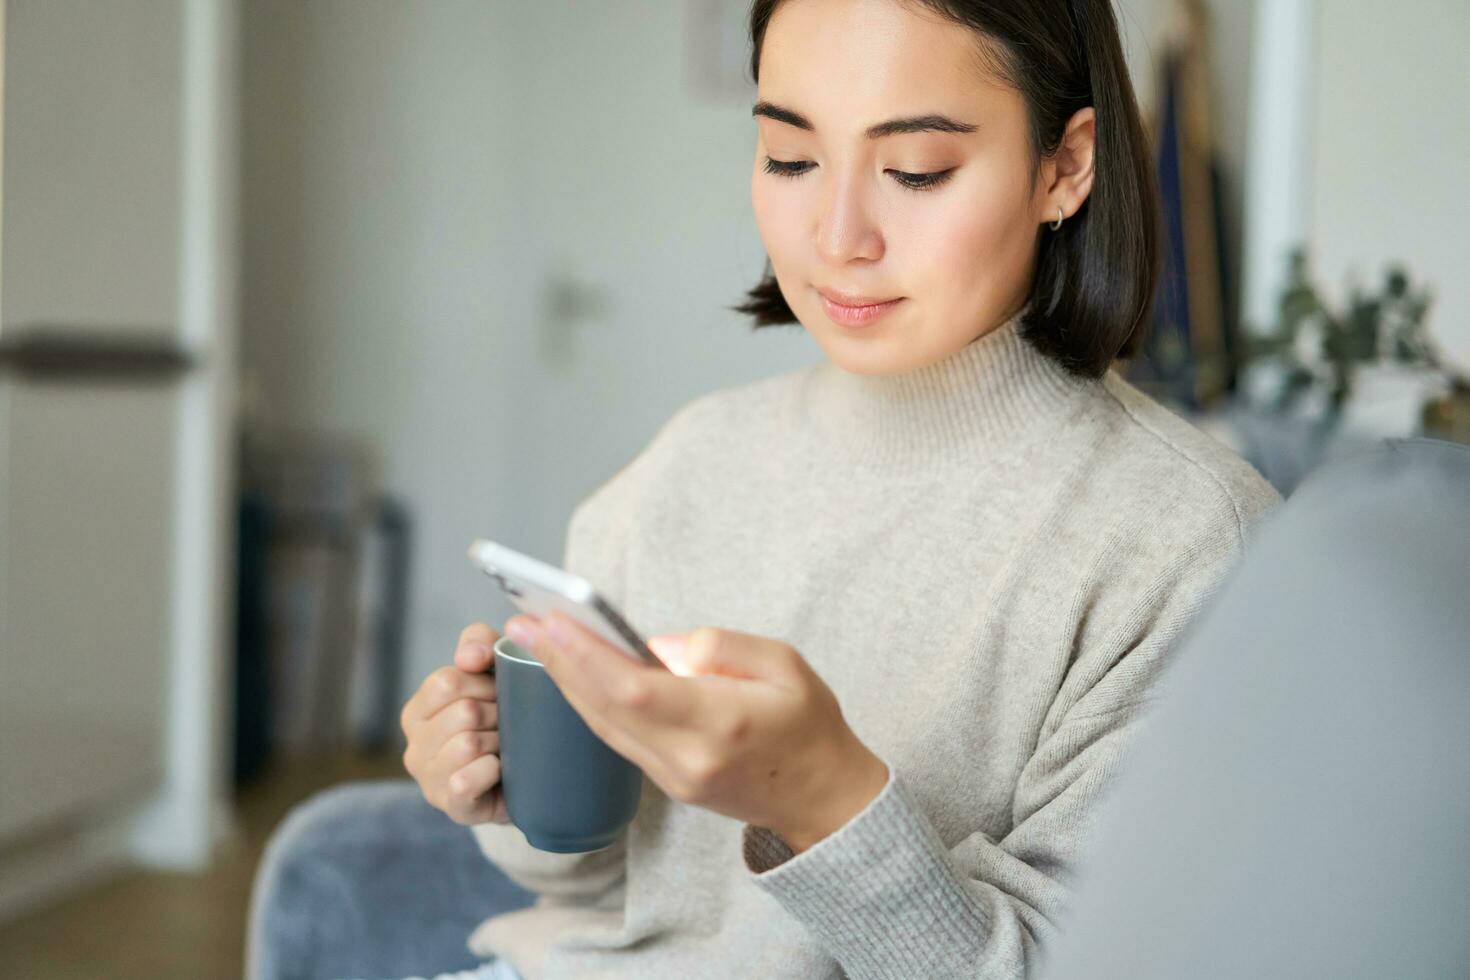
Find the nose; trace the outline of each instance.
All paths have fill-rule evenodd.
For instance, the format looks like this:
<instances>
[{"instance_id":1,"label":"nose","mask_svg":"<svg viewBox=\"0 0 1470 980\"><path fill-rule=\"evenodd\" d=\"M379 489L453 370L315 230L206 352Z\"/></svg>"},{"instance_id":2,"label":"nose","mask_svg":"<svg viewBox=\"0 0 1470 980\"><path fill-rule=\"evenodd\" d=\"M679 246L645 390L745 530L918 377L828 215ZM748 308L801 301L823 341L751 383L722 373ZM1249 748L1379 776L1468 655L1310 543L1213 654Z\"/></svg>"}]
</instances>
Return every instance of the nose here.
<instances>
[{"instance_id":1,"label":"nose","mask_svg":"<svg viewBox=\"0 0 1470 980\"><path fill-rule=\"evenodd\" d=\"M823 260L835 265L857 260L874 261L883 255L882 236L868 205L864 183L857 173L835 175L823 188L821 212L813 234L814 248Z\"/></svg>"}]
</instances>

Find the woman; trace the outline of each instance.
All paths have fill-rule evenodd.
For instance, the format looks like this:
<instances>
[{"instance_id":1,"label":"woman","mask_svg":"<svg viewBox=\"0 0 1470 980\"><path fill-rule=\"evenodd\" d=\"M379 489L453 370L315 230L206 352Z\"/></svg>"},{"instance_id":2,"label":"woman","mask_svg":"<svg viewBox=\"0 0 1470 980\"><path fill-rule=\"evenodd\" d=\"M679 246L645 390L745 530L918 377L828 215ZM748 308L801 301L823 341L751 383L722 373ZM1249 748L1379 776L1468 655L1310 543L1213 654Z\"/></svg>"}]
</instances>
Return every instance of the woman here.
<instances>
[{"instance_id":1,"label":"woman","mask_svg":"<svg viewBox=\"0 0 1470 980\"><path fill-rule=\"evenodd\" d=\"M504 629L537 653L589 726L648 775L640 812L614 846L581 855L538 852L507 822L500 795L493 679L485 673L496 632L481 623L464 630L452 667L434 673L405 708L406 764L430 802L472 829L485 856L540 897L535 906L487 919L469 940L489 977L988 977L1030 977L1064 914L1098 805L1174 642L1278 496L1246 463L1128 385L1109 366L1135 349L1156 286L1159 221L1147 147L1108 0L756 0L751 13L758 136L751 196L771 270L740 308L762 325L799 321L828 357L819 365L704 395L677 412L631 463L581 503L571 518L565 565L596 583L634 622L663 633L650 643L675 674L639 666L563 617L513 616Z\"/></svg>"}]
</instances>

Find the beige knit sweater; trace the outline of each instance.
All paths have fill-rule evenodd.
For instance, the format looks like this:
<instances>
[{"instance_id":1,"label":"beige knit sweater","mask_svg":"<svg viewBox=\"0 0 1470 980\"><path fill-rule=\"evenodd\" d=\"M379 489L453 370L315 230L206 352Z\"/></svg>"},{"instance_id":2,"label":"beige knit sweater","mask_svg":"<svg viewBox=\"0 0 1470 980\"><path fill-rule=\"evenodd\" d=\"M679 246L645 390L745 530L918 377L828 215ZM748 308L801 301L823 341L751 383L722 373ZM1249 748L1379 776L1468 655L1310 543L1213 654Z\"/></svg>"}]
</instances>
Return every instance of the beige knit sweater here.
<instances>
[{"instance_id":1,"label":"beige knit sweater","mask_svg":"<svg viewBox=\"0 0 1470 980\"><path fill-rule=\"evenodd\" d=\"M1064 917L1099 803L1175 642L1279 495L1244 461L1112 373L1097 381L1077 380L1021 339L1016 318L937 364L900 376L852 375L829 362L703 395L676 412L640 454L578 506L570 521L565 565L602 589L645 636L711 625L778 638L794 645L833 690L852 729L891 769L880 796L837 832L796 857L773 832L671 800L647 778L636 819L611 847L577 856L537 851L513 825L482 824L472 830L486 857L540 897L535 906L487 919L468 940L474 953L501 955L528 980L571 978L1006 978L1031 976Z\"/></svg>"}]
</instances>

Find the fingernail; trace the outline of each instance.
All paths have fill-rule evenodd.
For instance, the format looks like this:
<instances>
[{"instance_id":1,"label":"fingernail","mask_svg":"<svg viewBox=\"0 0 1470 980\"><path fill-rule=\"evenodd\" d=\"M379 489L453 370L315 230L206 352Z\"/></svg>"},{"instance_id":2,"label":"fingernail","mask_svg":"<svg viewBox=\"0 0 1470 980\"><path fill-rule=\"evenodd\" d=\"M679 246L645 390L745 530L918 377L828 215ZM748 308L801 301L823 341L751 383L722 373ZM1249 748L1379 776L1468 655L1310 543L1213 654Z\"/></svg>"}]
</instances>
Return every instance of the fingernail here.
<instances>
[{"instance_id":1,"label":"fingernail","mask_svg":"<svg viewBox=\"0 0 1470 980\"><path fill-rule=\"evenodd\" d=\"M524 647L529 647L533 640L531 632L527 625L518 620L510 620L506 626L506 633L518 644Z\"/></svg>"},{"instance_id":2,"label":"fingernail","mask_svg":"<svg viewBox=\"0 0 1470 980\"><path fill-rule=\"evenodd\" d=\"M489 645L478 642L470 644L470 651L485 659L490 659L493 655L493 650Z\"/></svg>"}]
</instances>

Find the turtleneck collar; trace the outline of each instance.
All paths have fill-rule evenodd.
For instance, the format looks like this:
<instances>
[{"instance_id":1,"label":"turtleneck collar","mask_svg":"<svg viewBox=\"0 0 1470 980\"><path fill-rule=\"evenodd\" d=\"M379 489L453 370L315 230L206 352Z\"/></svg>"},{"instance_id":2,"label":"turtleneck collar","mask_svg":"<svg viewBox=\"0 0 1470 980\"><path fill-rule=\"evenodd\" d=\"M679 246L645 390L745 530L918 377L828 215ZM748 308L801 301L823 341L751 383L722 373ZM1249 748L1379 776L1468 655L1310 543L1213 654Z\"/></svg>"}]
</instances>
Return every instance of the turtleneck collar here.
<instances>
[{"instance_id":1,"label":"turtleneck collar","mask_svg":"<svg viewBox=\"0 0 1470 980\"><path fill-rule=\"evenodd\" d=\"M1011 442L1023 442L1060 420L1095 380L1078 378L1027 342L1020 333L1025 307L1004 323L935 363L897 375L863 375L846 371L830 361L817 364L806 381L805 410L815 439L854 462L872 466L905 465L943 466L972 459L976 450L992 452Z\"/></svg>"}]
</instances>

